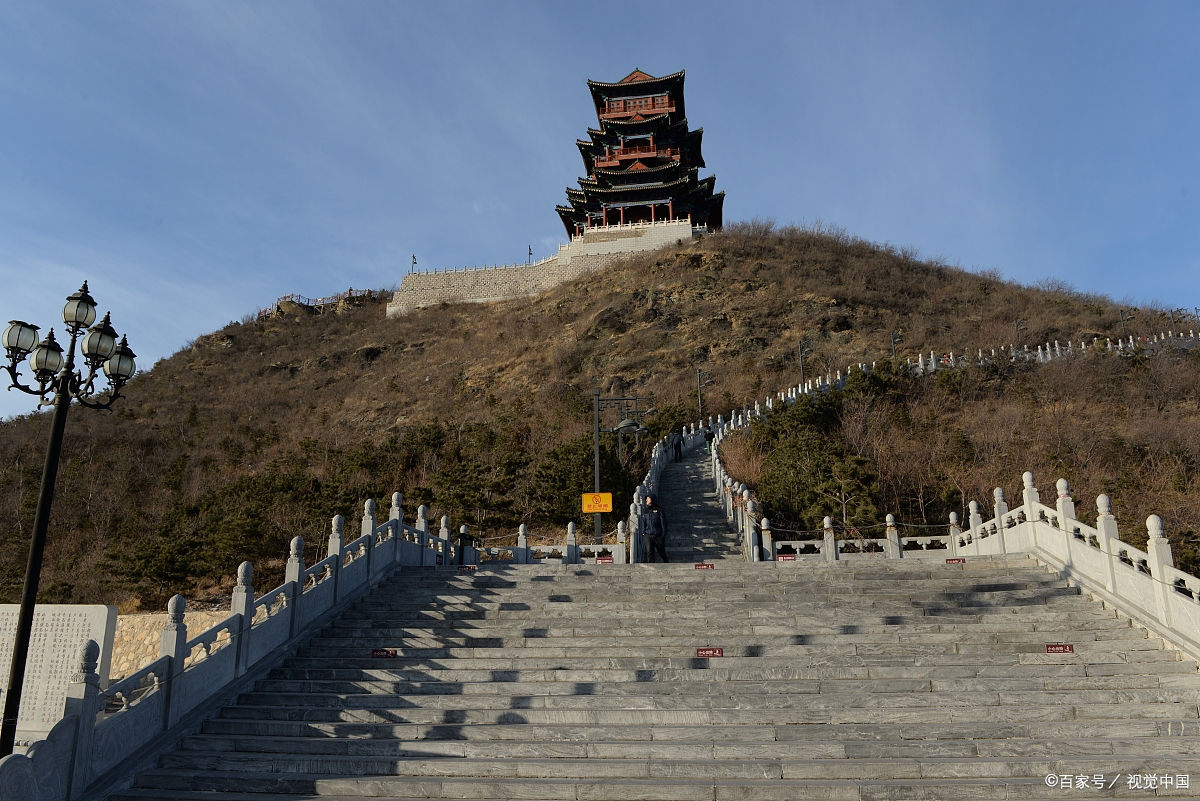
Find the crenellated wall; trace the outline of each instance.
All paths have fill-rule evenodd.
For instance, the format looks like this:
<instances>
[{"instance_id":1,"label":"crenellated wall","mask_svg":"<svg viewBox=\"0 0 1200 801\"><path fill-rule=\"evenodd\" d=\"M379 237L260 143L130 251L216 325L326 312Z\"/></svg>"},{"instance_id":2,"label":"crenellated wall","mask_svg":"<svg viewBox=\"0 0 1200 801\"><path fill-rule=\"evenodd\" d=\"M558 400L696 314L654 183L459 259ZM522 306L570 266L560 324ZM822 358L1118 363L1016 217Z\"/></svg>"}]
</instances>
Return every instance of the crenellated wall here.
<instances>
[{"instance_id":1,"label":"crenellated wall","mask_svg":"<svg viewBox=\"0 0 1200 801\"><path fill-rule=\"evenodd\" d=\"M404 314L414 309L447 303L486 302L538 294L587 273L607 266L632 253L651 251L683 241L705 232L704 228L694 228L688 220L591 229L560 247L557 254L535 263L457 270L420 272L406 275L387 307L388 318Z\"/></svg>"}]
</instances>

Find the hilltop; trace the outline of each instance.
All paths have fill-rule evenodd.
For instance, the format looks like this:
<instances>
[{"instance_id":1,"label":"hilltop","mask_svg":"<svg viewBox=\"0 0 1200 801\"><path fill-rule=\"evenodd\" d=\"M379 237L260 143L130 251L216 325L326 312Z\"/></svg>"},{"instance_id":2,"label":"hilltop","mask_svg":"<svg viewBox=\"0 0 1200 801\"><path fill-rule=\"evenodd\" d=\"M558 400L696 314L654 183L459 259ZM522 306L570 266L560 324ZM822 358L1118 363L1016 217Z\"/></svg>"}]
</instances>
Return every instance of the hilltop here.
<instances>
[{"instance_id":1,"label":"hilltop","mask_svg":"<svg viewBox=\"0 0 1200 801\"><path fill-rule=\"evenodd\" d=\"M330 515L357 516L362 499L403 490L410 516L419 502L489 535L509 533L522 521L539 531L560 532L591 480L591 389L653 397L661 413L650 421L654 434L696 418L696 368L712 371L705 410L715 415L798 381L797 340L809 339L808 374L890 359L891 331L903 334L898 354L965 352L1012 343L1019 318L1023 343L1119 336L1118 309L1110 299L1049 282L1027 287L823 229L783 228L755 222L630 260L534 297L486 305L440 306L385 320L383 303L369 298L331 314L294 313L229 326L199 339L134 380L114 415L74 414L70 420L42 586L44 600L156 606L175 590L214 594L243 558L255 559L261 587L281 575L287 539L302 534L311 558L322 552ZM1148 508L1163 515L1177 540L1194 536L1181 528L1199 519L1193 472L1200 459L1196 403L1199 372L1195 358L1167 356L1151 359L1090 358L990 373L972 370L932 382L897 378L883 390L839 401L822 434L864 462L880 486L878 502L910 518L939 521L971 499L988 500L994 483L1012 484L1022 469L1071 478L1082 511L1098 491L1110 491L1126 527ZM0 424L0 593L11 599L18 594L49 418L35 414ZM624 466L606 441L605 484L619 492L618 510L644 469L645 449L626 448ZM732 460L755 482L772 447L747 440ZM1169 327L1159 309L1141 309L1129 332L1149 334Z\"/></svg>"}]
</instances>

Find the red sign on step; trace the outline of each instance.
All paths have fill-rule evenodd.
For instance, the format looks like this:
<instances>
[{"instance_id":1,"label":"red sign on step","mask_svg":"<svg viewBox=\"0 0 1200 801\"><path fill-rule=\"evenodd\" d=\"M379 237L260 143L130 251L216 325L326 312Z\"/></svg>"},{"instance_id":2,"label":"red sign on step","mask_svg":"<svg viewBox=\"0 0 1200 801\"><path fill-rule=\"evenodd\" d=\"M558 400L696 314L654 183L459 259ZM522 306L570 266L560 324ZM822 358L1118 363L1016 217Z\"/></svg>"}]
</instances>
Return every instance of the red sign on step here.
<instances>
[{"instance_id":1,"label":"red sign on step","mask_svg":"<svg viewBox=\"0 0 1200 801\"><path fill-rule=\"evenodd\" d=\"M706 648L696 648L696 658L706 658L723 657L723 648L715 648L710 647Z\"/></svg>"},{"instance_id":2,"label":"red sign on step","mask_svg":"<svg viewBox=\"0 0 1200 801\"><path fill-rule=\"evenodd\" d=\"M397 658L399 653L394 649L373 649L371 654L372 658Z\"/></svg>"},{"instance_id":3,"label":"red sign on step","mask_svg":"<svg viewBox=\"0 0 1200 801\"><path fill-rule=\"evenodd\" d=\"M601 557L599 556L595 558L595 564L614 564L614 557L610 556L606 557Z\"/></svg>"},{"instance_id":4,"label":"red sign on step","mask_svg":"<svg viewBox=\"0 0 1200 801\"><path fill-rule=\"evenodd\" d=\"M696 563L694 566L695 569L700 570L708 570L715 569L714 565L710 563Z\"/></svg>"},{"instance_id":5,"label":"red sign on step","mask_svg":"<svg viewBox=\"0 0 1200 801\"><path fill-rule=\"evenodd\" d=\"M1046 654L1075 654L1074 647L1072 644L1058 643L1053 644L1046 644Z\"/></svg>"},{"instance_id":6,"label":"red sign on step","mask_svg":"<svg viewBox=\"0 0 1200 801\"><path fill-rule=\"evenodd\" d=\"M776 561L797 561L797 554L776 554Z\"/></svg>"},{"instance_id":7,"label":"red sign on step","mask_svg":"<svg viewBox=\"0 0 1200 801\"><path fill-rule=\"evenodd\" d=\"M465 572L472 572L476 570L477 566L473 565L459 565L458 568L458 572L462 573Z\"/></svg>"},{"instance_id":8,"label":"red sign on step","mask_svg":"<svg viewBox=\"0 0 1200 801\"><path fill-rule=\"evenodd\" d=\"M945 561L946 564L966 564L966 559L962 557L958 557L956 558L947 558Z\"/></svg>"}]
</instances>

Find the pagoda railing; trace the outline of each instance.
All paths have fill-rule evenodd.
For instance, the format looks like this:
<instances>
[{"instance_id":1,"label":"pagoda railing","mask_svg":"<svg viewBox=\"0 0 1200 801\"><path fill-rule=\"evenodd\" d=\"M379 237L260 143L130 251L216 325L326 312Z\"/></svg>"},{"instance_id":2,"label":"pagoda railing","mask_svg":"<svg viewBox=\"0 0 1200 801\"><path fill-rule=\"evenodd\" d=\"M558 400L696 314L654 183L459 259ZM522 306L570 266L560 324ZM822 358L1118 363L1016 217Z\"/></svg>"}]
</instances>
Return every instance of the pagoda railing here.
<instances>
[{"instance_id":1,"label":"pagoda railing","mask_svg":"<svg viewBox=\"0 0 1200 801\"><path fill-rule=\"evenodd\" d=\"M650 104L635 105L636 100L608 101L604 112L599 115L601 120L618 116L624 116L642 113L675 113L676 107L674 103L666 102Z\"/></svg>"},{"instance_id":2,"label":"pagoda railing","mask_svg":"<svg viewBox=\"0 0 1200 801\"><path fill-rule=\"evenodd\" d=\"M654 146L644 145L607 150L603 159L598 158L595 166L607 166L619 164L619 159L647 155L653 155L659 158L671 158L680 156L680 148L661 148Z\"/></svg>"}]
</instances>

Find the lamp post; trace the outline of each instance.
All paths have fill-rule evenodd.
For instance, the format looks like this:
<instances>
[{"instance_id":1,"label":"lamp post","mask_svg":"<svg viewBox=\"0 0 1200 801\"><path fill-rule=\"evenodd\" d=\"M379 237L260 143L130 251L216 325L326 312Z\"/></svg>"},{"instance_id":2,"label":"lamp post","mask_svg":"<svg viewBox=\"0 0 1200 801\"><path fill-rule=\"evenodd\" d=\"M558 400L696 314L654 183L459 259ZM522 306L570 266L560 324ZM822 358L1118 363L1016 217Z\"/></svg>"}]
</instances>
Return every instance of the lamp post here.
<instances>
[{"instance_id":1,"label":"lamp post","mask_svg":"<svg viewBox=\"0 0 1200 801\"><path fill-rule=\"evenodd\" d=\"M705 370L697 369L697 389L699 417L702 425L703 423L703 412L702 391L703 387L712 385L714 382L711 377L711 371Z\"/></svg>"},{"instance_id":2,"label":"lamp post","mask_svg":"<svg viewBox=\"0 0 1200 801\"><path fill-rule=\"evenodd\" d=\"M890 332L892 356L893 365L897 362L897 344L903 342L903 339L898 332Z\"/></svg>"},{"instance_id":3,"label":"lamp post","mask_svg":"<svg viewBox=\"0 0 1200 801\"><path fill-rule=\"evenodd\" d=\"M804 356L812 351L808 340L800 340L798 344L798 349L800 372L800 391L803 392L805 384L804 373Z\"/></svg>"},{"instance_id":4,"label":"lamp post","mask_svg":"<svg viewBox=\"0 0 1200 801\"><path fill-rule=\"evenodd\" d=\"M110 409L136 371L135 356L123 335L118 343L108 313L96 324L96 305L85 282L79 291L69 296L62 312L62 318L70 338L65 355L52 330L38 343L38 327L19 321L11 321L1 337L9 363L1 366L8 372L11 386L40 398L39 406L53 406L52 423L38 499L13 651L0 728L0 758L13 753L37 593L67 413L72 401L93 409ZM18 366L25 357L38 387L31 387L22 381ZM86 375L74 368L77 342L87 367ZM108 380L108 388L103 394L96 391L95 383L101 370Z\"/></svg>"},{"instance_id":5,"label":"lamp post","mask_svg":"<svg viewBox=\"0 0 1200 801\"><path fill-rule=\"evenodd\" d=\"M601 390L597 388L593 389L594 412L594 490L597 494L601 491L600 476L600 433L617 433L619 457L621 459L622 435L628 433L638 435L649 432L639 424L643 417L657 415L657 410L653 407L643 411L638 408L640 400L637 396L627 397L615 396L601 397ZM610 429L600 429L600 411L610 408L618 409L620 417L618 425ZM594 513L594 532L595 544L602 544L602 530L601 513Z\"/></svg>"}]
</instances>

